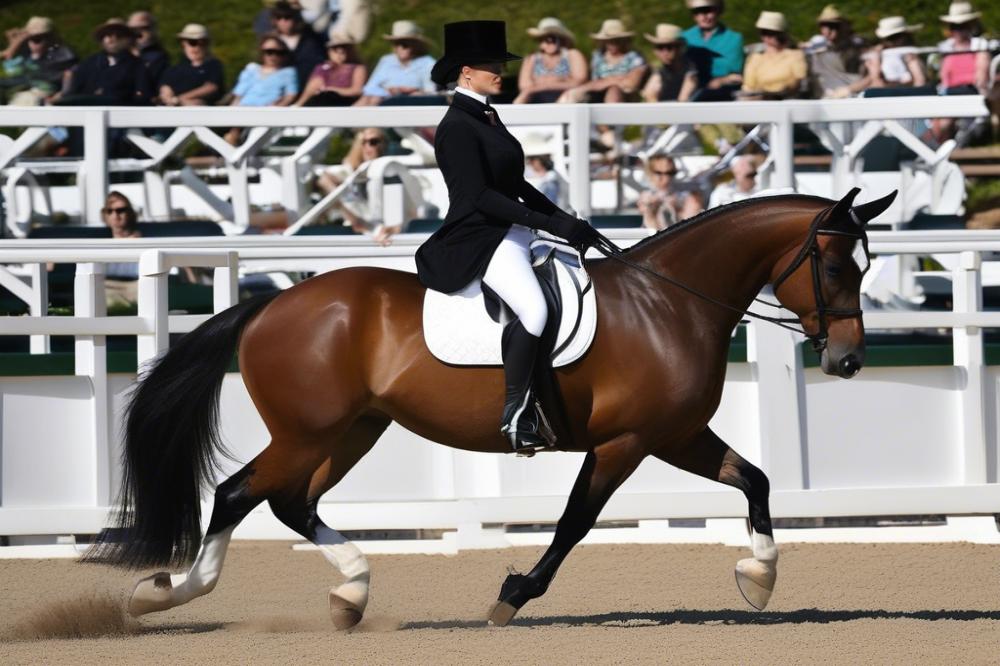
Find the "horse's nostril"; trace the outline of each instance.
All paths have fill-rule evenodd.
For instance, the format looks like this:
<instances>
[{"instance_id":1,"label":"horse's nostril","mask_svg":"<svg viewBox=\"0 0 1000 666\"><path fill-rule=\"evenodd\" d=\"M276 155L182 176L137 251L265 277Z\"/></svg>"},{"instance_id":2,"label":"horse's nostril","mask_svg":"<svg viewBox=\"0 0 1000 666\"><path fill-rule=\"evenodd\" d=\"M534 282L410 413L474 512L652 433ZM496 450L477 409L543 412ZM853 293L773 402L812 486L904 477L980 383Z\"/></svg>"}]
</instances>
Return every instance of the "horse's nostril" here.
<instances>
[{"instance_id":1,"label":"horse's nostril","mask_svg":"<svg viewBox=\"0 0 1000 666\"><path fill-rule=\"evenodd\" d=\"M849 354L841 359L840 364L840 376L847 378L852 377L860 371L861 365L855 355Z\"/></svg>"}]
</instances>

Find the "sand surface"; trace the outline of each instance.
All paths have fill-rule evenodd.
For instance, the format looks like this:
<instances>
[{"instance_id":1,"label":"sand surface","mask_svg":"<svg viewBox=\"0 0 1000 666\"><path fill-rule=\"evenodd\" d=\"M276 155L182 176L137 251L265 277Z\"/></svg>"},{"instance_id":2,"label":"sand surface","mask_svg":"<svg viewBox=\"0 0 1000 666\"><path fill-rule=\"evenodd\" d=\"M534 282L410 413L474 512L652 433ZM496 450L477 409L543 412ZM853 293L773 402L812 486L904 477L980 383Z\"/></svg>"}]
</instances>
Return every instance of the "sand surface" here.
<instances>
[{"instance_id":1,"label":"sand surface","mask_svg":"<svg viewBox=\"0 0 1000 666\"><path fill-rule=\"evenodd\" d=\"M733 566L749 549L699 545L598 545L579 547L566 562L546 596L527 605L508 628L488 627L483 619L510 565L527 571L542 551L534 548L466 552L454 557L435 555L372 556L372 597L364 621L352 632L336 633L327 619L326 593L339 578L318 552L293 552L288 542L239 542L233 543L221 581L213 593L181 607L134 621L122 614L121 605L136 575L64 560L7 560L0 562L0 664L68 663L109 665L123 663L549 664L776 663L1000 663L1000 547L964 544L918 545L783 545L777 587L767 612L752 611L741 598L733 580Z\"/></svg>"}]
</instances>

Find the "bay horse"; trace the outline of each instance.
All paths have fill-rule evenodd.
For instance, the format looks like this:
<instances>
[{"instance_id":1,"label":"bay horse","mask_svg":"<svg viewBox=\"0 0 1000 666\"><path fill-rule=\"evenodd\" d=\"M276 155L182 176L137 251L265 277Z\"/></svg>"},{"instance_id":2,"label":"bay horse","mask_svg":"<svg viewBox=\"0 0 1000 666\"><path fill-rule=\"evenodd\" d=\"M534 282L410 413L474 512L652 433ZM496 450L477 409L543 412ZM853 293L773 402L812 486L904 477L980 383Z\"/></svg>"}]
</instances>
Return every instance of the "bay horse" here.
<instances>
[{"instance_id":1,"label":"bay horse","mask_svg":"<svg viewBox=\"0 0 1000 666\"><path fill-rule=\"evenodd\" d=\"M130 397L125 416L122 487L116 527L104 530L84 560L133 568L191 565L185 574L158 573L138 581L127 607L136 616L177 606L211 591L218 581L232 530L265 499L280 521L316 545L347 580L329 591L330 617L338 629L358 624L368 601L370 570L362 551L319 518L316 504L373 446L392 420L428 440L471 451L512 453L496 425L504 394L502 368L451 367L435 359L425 346L422 330L423 287L412 273L369 267L354 267L318 275L280 293L243 302L211 318L178 341L143 374ZM556 371L572 436L558 448L587 453L550 547L529 574L509 574L489 618L502 626L527 602L544 594L564 558L592 527L607 500L647 456L741 490L748 501L753 555L736 564L737 585L749 604L763 610L775 585L777 556L768 509L769 478L720 439L707 425L721 399L731 333L763 286L772 282L777 300L792 313L821 354L821 368L827 374L850 378L861 369L865 357L859 293L863 270L851 256L861 243L867 259L866 223L887 209L895 195L854 207L855 188L839 202L796 194L754 199L711 210L643 240L617 257L587 261L597 295L598 323L592 347L580 360ZM202 539L199 503L223 448L217 432L218 392L236 349L244 383L272 438L264 451L215 488L211 519Z\"/></svg>"}]
</instances>

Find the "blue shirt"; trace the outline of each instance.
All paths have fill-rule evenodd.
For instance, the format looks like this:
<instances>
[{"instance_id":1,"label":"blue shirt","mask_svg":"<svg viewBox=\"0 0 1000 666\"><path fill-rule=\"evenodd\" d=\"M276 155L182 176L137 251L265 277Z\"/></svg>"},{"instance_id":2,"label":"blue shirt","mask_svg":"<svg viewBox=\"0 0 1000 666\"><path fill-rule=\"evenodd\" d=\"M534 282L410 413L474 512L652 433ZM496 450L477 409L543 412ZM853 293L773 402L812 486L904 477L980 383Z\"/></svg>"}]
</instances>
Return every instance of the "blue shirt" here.
<instances>
[{"instance_id":1,"label":"blue shirt","mask_svg":"<svg viewBox=\"0 0 1000 666\"><path fill-rule=\"evenodd\" d=\"M296 95L299 91L297 77L294 67L285 67L273 72L269 75L262 77L262 67L257 63L249 63L240 74L238 81L232 93L240 98L239 106L265 106L272 105L286 95Z\"/></svg>"},{"instance_id":2,"label":"blue shirt","mask_svg":"<svg viewBox=\"0 0 1000 666\"><path fill-rule=\"evenodd\" d=\"M707 40L703 39L701 29L697 26L692 26L681 34L688 44L687 55L697 68L699 73L699 85L704 86L711 79L742 72L744 63L743 38L741 34L730 29L720 23Z\"/></svg>"},{"instance_id":3,"label":"blue shirt","mask_svg":"<svg viewBox=\"0 0 1000 666\"><path fill-rule=\"evenodd\" d=\"M436 60L428 55L417 57L404 66L394 54L388 54L380 59L363 90L363 96L389 97L388 87L410 87L419 89L427 93L436 93L436 86L429 76Z\"/></svg>"}]
</instances>

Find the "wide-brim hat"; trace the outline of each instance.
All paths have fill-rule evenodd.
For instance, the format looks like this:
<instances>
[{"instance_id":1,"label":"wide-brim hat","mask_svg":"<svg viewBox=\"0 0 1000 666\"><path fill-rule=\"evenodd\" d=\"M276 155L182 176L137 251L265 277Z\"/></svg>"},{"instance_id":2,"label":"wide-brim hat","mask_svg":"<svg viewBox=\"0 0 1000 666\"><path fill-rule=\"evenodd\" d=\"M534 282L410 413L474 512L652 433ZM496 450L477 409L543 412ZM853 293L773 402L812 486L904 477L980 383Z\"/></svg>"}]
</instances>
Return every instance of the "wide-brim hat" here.
<instances>
[{"instance_id":1,"label":"wide-brim hat","mask_svg":"<svg viewBox=\"0 0 1000 666\"><path fill-rule=\"evenodd\" d=\"M607 19L603 21L599 32L590 34L592 39L600 41L629 38L634 36L635 32L627 30L623 22L618 19Z\"/></svg>"},{"instance_id":2,"label":"wide-brim hat","mask_svg":"<svg viewBox=\"0 0 1000 666\"><path fill-rule=\"evenodd\" d=\"M952 2L949 6L948 14L939 17L942 22L954 24L960 24L981 18L981 12L974 11L971 3L965 2Z\"/></svg>"},{"instance_id":3,"label":"wide-brim hat","mask_svg":"<svg viewBox=\"0 0 1000 666\"><path fill-rule=\"evenodd\" d=\"M724 4L723 0L686 0L686 5L689 11L692 10L707 7L713 7L719 9L720 13L724 8Z\"/></svg>"},{"instance_id":4,"label":"wide-brim hat","mask_svg":"<svg viewBox=\"0 0 1000 666\"><path fill-rule=\"evenodd\" d=\"M206 40L210 39L209 31L204 25L195 23L190 23L185 25L181 32L177 33L176 37L179 39L198 40Z\"/></svg>"},{"instance_id":5,"label":"wide-brim hat","mask_svg":"<svg viewBox=\"0 0 1000 666\"><path fill-rule=\"evenodd\" d=\"M520 60L520 56L508 52L506 43L505 22L493 20L472 20L451 23L444 25L444 53L432 68L431 79L439 85L444 85L456 79L460 68L465 65L515 61Z\"/></svg>"},{"instance_id":6,"label":"wide-brim hat","mask_svg":"<svg viewBox=\"0 0 1000 666\"><path fill-rule=\"evenodd\" d=\"M383 38L390 41L410 40L422 42L426 45L430 45L430 40L425 36L421 28L415 22L407 20L399 20L392 23L391 33L387 34L383 34Z\"/></svg>"},{"instance_id":7,"label":"wide-brim hat","mask_svg":"<svg viewBox=\"0 0 1000 666\"><path fill-rule=\"evenodd\" d=\"M911 33L919 31L923 28L923 24L907 25L905 19L900 16L890 16L879 20L875 33L879 39L885 39L892 36L903 33Z\"/></svg>"},{"instance_id":8,"label":"wide-brim hat","mask_svg":"<svg viewBox=\"0 0 1000 666\"><path fill-rule=\"evenodd\" d=\"M836 5L832 4L825 6L815 21L820 24L825 23L848 23L849 19L842 15Z\"/></svg>"},{"instance_id":9,"label":"wide-brim hat","mask_svg":"<svg viewBox=\"0 0 1000 666\"><path fill-rule=\"evenodd\" d=\"M54 25L51 19L46 17L37 17L31 17L26 24L24 30L29 37L52 33L54 30Z\"/></svg>"},{"instance_id":10,"label":"wide-brim hat","mask_svg":"<svg viewBox=\"0 0 1000 666\"><path fill-rule=\"evenodd\" d=\"M93 33L93 37L99 41L107 34L116 33L126 36L134 36L134 32L126 23L122 18L115 17L107 20L96 28Z\"/></svg>"},{"instance_id":11,"label":"wide-brim hat","mask_svg":"<svg viewBox=\"0 0 1000 666\"><path fill-rule=\"evenodd\" d=\"M555 35L559 37L568 45L572 45L575 41L575 36L558 18L550 17L545 17L539 22L537 27L528 28L526 33L530 36L537 39L547 35Z\"/></svg>"},{"instance_id":12,"label":"wide-brim hat","mask_svg":"<svg viewBox=\"0 0 1000 666\"><path fill-rule=\"evenodd\" d=\"M657 25L653 34L644 33L645 39L655 45L662 45L674 43L684 43L685 41L682 35L682 29L676 25L670 24L662 23Z\"/></svg>"},{"instance_id":13,"label":"wide-brim hat","mask_svg":"<svg viewBox=\"0 0 1000 666\"><path fill-rule=\"evenodd\" d=\"M335 32L330 34L329 38L325 45L328 48L332 48L338 46L356 46L355 40L345 33Z\"/></svg>"},{"instance_id":14,"label":"wide-brim hat","mask_svg":"<svg viewBox=\"0 0 1000 666\"><path fill-rule=\"evenodd\" d=\"M760 30L767 30L782 33L786 33L788 29L788 23L783 13L771 11L762 11L759 16L754 26Z\"/></svg>"},{"instance_id":15,"label":"wide-brim hat","mask_svg":"<svg viewBox=\"0 0 1000 666\"><path fill-rule=\"evenodd\" d=\"M521 146L526 158L531 157L549 157L554 153L553 136L550 134L545 134L534 132L523 137L520 141Z\"/></svg>"}]
</instances>

